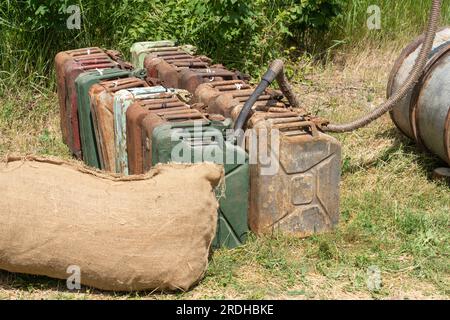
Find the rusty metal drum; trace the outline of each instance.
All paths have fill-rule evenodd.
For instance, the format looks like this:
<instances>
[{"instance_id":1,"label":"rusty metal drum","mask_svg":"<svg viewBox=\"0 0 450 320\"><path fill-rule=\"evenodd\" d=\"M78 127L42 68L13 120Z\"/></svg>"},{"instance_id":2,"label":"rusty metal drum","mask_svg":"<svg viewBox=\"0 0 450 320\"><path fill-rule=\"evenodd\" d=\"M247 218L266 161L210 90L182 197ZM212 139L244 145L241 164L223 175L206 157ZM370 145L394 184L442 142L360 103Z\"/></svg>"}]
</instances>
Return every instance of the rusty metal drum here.
<instances>
[{"instance_id":1,"label":"rusty metal drum","mask_svg":"<svg viewBox=\"0 0 450 320\"><path fill-rule=\"evenodd\" d=\"M440 30L437 35L424 73L419 81L406 97L399 102L390 113L395 125L407 136L414 140L423 148L437 155L450 165L450 26ZM408 76L419 52L423 41L422 35L405 49L395 64L390 76L388 87L388 97L398 90Z\"/></svg>"}]
</instances>

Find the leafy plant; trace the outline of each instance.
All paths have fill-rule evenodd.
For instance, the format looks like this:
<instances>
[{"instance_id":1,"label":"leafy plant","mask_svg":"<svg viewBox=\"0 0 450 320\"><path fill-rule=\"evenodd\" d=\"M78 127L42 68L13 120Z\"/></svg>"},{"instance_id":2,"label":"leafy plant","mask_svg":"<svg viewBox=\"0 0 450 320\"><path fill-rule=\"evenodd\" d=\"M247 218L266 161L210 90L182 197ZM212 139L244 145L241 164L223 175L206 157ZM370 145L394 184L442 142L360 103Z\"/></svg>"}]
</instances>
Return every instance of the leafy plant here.
<instances>
[{"instance_id":1,"label":"leafy plant","mask_svg":"<svg viewBox=\"0 0 450 320\"><path fill-rule=\"evenodd\" d=\"M286 44L302 50L309 48L307 43L318 43L312 40L304 42L310 35L325 32L333 19L339 11L341 0L262 0L248 1L226 0L128 0L120 1L98 0L25 0L11 0L0 3L0 26L2 35L0 39L1 69L0 78L28 79L41 81L45 77L51 76L54 56L58 51L88 46L101 46L118 49L127 54L132 43L136 41L167 39L176 39L181 42L195 44L201 53L211 56L216 62L225 64L231 68L238 68L255 76L259 75L270 59L286 55ZM66 28L66 20L70 15L67 11L68 6L76 4L81 8L81 30L70 30Z\"/></svg>"}]
</instances>

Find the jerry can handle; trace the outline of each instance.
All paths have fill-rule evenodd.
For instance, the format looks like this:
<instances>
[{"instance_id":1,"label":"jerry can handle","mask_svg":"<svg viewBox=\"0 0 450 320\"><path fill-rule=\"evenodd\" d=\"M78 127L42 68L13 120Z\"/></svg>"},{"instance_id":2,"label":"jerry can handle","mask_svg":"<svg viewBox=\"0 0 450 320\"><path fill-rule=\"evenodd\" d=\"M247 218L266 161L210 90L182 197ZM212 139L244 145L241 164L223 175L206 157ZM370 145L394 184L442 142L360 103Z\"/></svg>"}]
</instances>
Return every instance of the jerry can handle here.
<instances>
[{"instance_id":1,"label":"jerry can handle","mask_svg":"<svg viewBox=\"0 0 450 320\"><path fill-rule=\"evenodd\" d=\"M316 125L313 122L309 121L301 121L298 126L301 128L310 128L311 134L313 137L317 137L319 136L319 132Z\"/></svg>"}]
</instances>

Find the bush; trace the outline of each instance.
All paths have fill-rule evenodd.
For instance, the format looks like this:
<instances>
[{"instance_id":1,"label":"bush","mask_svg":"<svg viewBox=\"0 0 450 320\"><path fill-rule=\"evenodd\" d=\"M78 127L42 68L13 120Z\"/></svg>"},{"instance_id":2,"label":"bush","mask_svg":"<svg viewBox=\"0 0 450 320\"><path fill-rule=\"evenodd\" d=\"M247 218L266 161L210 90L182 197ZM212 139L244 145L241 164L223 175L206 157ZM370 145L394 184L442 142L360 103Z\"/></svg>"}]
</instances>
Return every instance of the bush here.
<instances>
[{"instance_id":1,"label":"bush","mask_svg":"<svg viewBox=\"0 0 450 320\"><path fill-rule=\"evenodd\" d=\"M143 11L133 23L128 31L128 39L134 41L155 38L175 36L180 41L197 45L202 52L212 57L218 62L241 69L256 76L270 59L284 55L284 49L289 43L299 49L307 49L312 47L304 41L311 35L317 35L327 31L333 18L338 14L342 4L340 0L310 0L304 1L282 0L262 0L248 1L226 0L180 0L160 1L154 2L154 10Z\"/></svg>"},{"instance_id":2,"label":"bush","mask_svg":"<svg viewBox=\"0 0 450 320\"><path fill-rule=\"evenodd\" d=\"M327 30L333 17L339 13L342 0L261 0L249 1L227 0L128 0L120 1L98 0L25 0L11 0L0 3L0 24L2 37L0 41L0 53L2 57L0 64L3 76L13 74L16 78L49 76L52 71L53 57L58 51L87 46L103 46L118 49L126 53L133 42L156 39L175 38L181 42L195 44L202 53L209 55L217 62L223 63L230 67L235 67L257 76L269 60L285 54L284 48L288 45L303 49L308 48L313 40L305 41ZM81 30L67 30L66 19L71 15L65 11L70 4L79 4L82 13Z\"/></svg>"}]
</instances>

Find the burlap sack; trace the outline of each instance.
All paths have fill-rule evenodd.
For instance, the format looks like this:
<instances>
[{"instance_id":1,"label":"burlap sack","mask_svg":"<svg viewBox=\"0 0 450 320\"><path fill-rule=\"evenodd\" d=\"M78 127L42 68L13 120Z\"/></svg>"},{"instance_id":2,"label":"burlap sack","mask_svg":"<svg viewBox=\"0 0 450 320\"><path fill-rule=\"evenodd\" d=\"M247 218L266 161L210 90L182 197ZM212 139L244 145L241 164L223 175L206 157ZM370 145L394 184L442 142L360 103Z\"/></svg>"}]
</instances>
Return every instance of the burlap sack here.
<instances>
[{"instance_id":1,"label":"burlap sack","mask_svg":"<svg viewBox=\"0 0 450 320\"><path fill-rule=\"evenodd\" d=\"M146 175L120 178L89 170L84 167L57 160L30 158L25 159L9 158L7 162L0 162L0 268L12 272L25 273L67 279L71 274L67 273L69 266L80 267L82 284L105 290L123 291L140 290L187 290L202 278L207 267L209 249L216 230L218 204L212 189L219 184L223 176L222 167L212 164L201 164L187 165L175 164L158 166Z\"/></svg>"}]
</instances>

